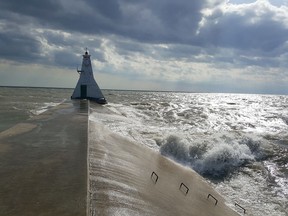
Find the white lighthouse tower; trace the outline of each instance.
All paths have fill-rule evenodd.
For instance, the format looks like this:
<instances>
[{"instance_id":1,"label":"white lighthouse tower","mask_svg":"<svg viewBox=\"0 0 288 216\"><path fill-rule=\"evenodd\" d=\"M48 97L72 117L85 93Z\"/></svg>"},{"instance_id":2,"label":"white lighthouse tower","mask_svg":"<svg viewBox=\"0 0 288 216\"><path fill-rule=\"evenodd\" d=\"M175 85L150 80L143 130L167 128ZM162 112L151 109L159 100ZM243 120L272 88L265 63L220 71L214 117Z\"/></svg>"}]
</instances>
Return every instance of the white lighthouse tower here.
<instances>
[{"instance_id":1,"label":"white lighthouse tower","mask_svg":"<svg viewBox=\"0 0 288 216\"><path fill-rule=\"evenodd\" d=\"M71 97L71 99L87 99L96 101L98 103L103 104L107 103L99 87L94 78L93 73L90 57L86 47L86 51L83 57L81 70L77 70L77 71L80 75L79 79L73 93Z\"/></svg>"}]
</instances>

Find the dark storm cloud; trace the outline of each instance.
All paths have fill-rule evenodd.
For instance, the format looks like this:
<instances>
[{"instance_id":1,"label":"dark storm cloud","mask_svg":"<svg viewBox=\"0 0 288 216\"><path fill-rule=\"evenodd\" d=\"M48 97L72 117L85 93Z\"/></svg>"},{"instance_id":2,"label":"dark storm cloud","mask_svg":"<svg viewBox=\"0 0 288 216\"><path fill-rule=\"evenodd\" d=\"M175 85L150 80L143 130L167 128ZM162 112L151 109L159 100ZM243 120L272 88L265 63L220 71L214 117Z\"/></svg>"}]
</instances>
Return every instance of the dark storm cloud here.
<instances>
[{"instance_id":1,"label":"dark storm cloud","mask_svg":"<svg viewBox=\"0 0 288 216\"><path fill-rule=\"evenodd\" d=\"M2 60L13 60L19 62L31 62L31 59L40 59L39 52L40 54L40 50L39 48L41 44L38 40L34 38L34 36L26 32L23 32L20 28L10 25L5 25L6 31L0 33L0 56Z\"/></svg>"},{"instance_id":2,"label":"dark storm cloud","mask_svg":"<svg viewBox=\"0 0 288 216\"><path fill-rule=\"evenodd\" d=\"M53 47L60 48L59 50L55 50L49 53L48 54L47 59L50 59L49 64L55 64L60 67L75 68L75 63L79 62L79 55L84 53L84 48L91 47L97 47L94 49L89 49L89 53L93 56L93 59L101 62L105 62L105 57L104 59L103 53L99 48L101 45L101 40L96 38L91 39L87 40L79 40L79 38L84 38L79 34L67 34L69 33L64 34L58 31L46 30L40 34L46 39L48 45Z\"/></svg>"},{"instance_id":3,"label":"dark storm cloud","mask_svg":"<svg viewBox=\"0 0 288 216\"><path fill-rule=\"evenodd\" d=\"M94 9L102 16L112 21L117 22L121 20L122 18L122 14L118 0L110 0L108 1L86 1L87 5Z\"/></svg>"},{"instance_id":4,"label":"dark storm cloud","mask_svg":"<svg viewBox=\"0 0 288 216\"><path fill-rule=\"evenodd\" d=\"M55 51L53 54L53 59L54 65L60 66L60 67L64 65L69 68L75 68L75 63L79 62L79 57L78 57L72 52L68 50L64 50L60 51Z\"/></svg>"},{"instance_id":5,"label":"dark storm cloud","mask_svg":"<svg viewBox=\"0 0 288 216\"><path fill-rule=\"evenodd\" d=\"M246 14L237 14L236 12L227 14L217 11L208 18L208 23L201 31L199 38L202 38L205 44L211 44L215 46L222 47L234 48L242 50L251 50L255 49L264 52L269 52L274 50L283 45L287 41L288 29L285 25L287 23L282 23L273 19L277 15L268 10L262 18L257 15L257 11L247 11ZM253 22L253 19L258 19L258 20Z\"/></svg>"},{"instance_id":6,"label":"dark storm cloud","mask_svg":"<svg viewBox=\"0 0 288 216\"><path fill-rule=\"evenodd\" d=\"M9 11L9 13L21 15L28 17L34 18L34 22L52 28L56 28L68 31L75 31L85 33L90 33L117 34L130 37L136 39L146 41L177 41L182 40L191 36L197 27L197 23L201 20L201 15L200 11L204 1L197 1L185 0L177 2L170 0L131 1L123 0L113 0L105 1L101 0L95 1L86 0L80 4L76 1L60 1L50 0L44 1L29 0L25 1L9 0L2 0L0 4L1 11Z\"/></svg>"},{"instance_id":7,"label":"dark storm cloud","mask_svg":"<svg viewBox=\"0 0 288 216\"><path fill-rule=\"evenodd\" d=\"M116 47L117 51L120 55L131 55L131 53L144 53L148 54L149 47L148 49L147 46L131 41L114 41L114 46Z\"/></svg>"},{"instance_id":8,"label":"dark storm cloud","mask_svg":"<svg viewBox=\"0 0 288 216\"><path fill-rule=\"evenodd\" d=\"M275 19L278 15L276 10L256 2L252 7L242 8L242 13L227 11L218 6L226 1L174 0L148 0L144 1L134 0L85 0L81 1L73 0L48 0L44 1L34 0L19 1L15 0L0 0L0 37L1 49L0 54L2 59L29 61L29 58L37 59L44 55L43 63L51 64L53 60L59 60L59 51L50 50L51 54L41 55L44 40L49 46L63 47L68 50L73 61L76 56L70 52L79 52L79 47L101 47L101 41L94 38L95 36L115 39L116 51L121 55L128 55L132 53L141 53L157 58L180 59L203 62L233 64L239 67L249 65L277 66L279 58L273 58L288 53L286 45L288 29L280 19ZM91 51L99 61L106 61L99 48ZM205 8L212 8L212 12L209 16L202 14ZM32 32L36 28L53 30L54 31ZM79 40L81 35L89 35L93 38ZM158 44L167 44L169 47L148 47ZM66 66L71 64L62 60L56 63L62 63ZM69 33L69 37L64 36L61 31ZM231 52L224 53L227 48ZM260 8L264 14L259 14Z\"/></svg>"},{"instance_id":9,"label":"dark storm cloud","mask_svg":"<svg viewBox=\"0 0 288 216\"><path fill-rule=\"evenodd\" d=\"M77 39L73 37L65 37L65 35L61 34L60 33L56 31L51 31L47 30L40 34L42 34L43 38L45 38L50 45L60 46L64 47L68 47L72 46L77 43Z\"/></svg>"},{"instance_id":10,"label":"dark storm cloud","mask_svg":"<svg viewBox=\"0 0 288 216\"><path fill-rule=\"evenodd\" d=\"M31 0L24 1L10 0L2 0L0 3L0 24L1 43L4 44L1 48L1 56L5 59L17 60L30 59L37 62L37 57L41 57L41 46L44 40L49 46L61 46L71 50L73 46L84 47L92 44L90 40L82 41L75 39L78 34L83 34L105 36L116 35L131 39L148 43L156 43L160 42L169 43L176 43L185 41L194 33L198 23L201 18L200 10L202 1L190 1L186 0L178 3L172 0L146 1L138 1L116 0L104 1L100 0L96 1L63 1L49 0L45 1ZM33 32L36 28L64 31L76 36L67 38L60 34L51 31L37 32ZM134 48L126 42L126 46L122 46L123 50L119 49L119 53L138 51L144 50L140 46ZM45 56L41 63L46 59L47 64L51 64L51 59L59 59L52 56L56 54L50 53L51 56ZM96 56L100 61L104 61L104 57L99 52L95 52ZM9 24L19 26L19 29L14 28L10 28ZM94 47L101 43L95 43Z\"/></svg>"},{"instance_id":11,"label":"dark storm cloud","mask_svg":"<svg viewBox=\"0 0 288 216\"><path fill-rule=\"evenodd\" d=\"M205 2L206 1L200 1L182 0L184 1L162 0L156 1L150 0L140 4L134 6L134 10L128 10L126 11L129 16L125 17L127 24L130 18L129 24L134 28L131 28L132 36L137 39L140 40L158 43L187 43L195 33L198 27L198 24L202 17L201 10Z\"/></svg>"},{"instance_id":12,"label":"dark storm cloud","mask_svg":"<svg viewBox=\"0 0 288 216\"><path fill-rule=\"evenodd\" d=\"M1 10L5 10L10 12L24 15L34 17L45 20L45 19L49 19L49 17L53 17L50 15L54 15L62 8L59 8L59 4L54 0L43 1L33 0L22 1L14 0L4 0L0 2Z\"/></svg>"}]
</instances>

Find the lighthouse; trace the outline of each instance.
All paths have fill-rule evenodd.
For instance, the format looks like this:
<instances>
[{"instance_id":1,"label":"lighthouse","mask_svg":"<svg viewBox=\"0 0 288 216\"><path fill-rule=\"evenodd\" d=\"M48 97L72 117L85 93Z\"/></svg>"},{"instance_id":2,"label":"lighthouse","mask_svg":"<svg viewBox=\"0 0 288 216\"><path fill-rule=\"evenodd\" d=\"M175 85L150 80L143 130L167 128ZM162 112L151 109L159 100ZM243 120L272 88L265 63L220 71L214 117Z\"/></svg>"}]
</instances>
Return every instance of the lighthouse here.
<instances>
[{"instance_id":1,"label":"lighthouse","mask_svg":"<svg viewBox=\"0 0 288 216\"><path fill-rule=\"evenodd\" d=\"M71 97L71 99L86 99L93 100L100 104L105 104L107 103L99 87L94 78L93 73L90 57L86 47L86 51L83 56L81 70L76 69L78 70L77 71L80 75L79 79L73 93Z\"/></svg>"}]
</instances>

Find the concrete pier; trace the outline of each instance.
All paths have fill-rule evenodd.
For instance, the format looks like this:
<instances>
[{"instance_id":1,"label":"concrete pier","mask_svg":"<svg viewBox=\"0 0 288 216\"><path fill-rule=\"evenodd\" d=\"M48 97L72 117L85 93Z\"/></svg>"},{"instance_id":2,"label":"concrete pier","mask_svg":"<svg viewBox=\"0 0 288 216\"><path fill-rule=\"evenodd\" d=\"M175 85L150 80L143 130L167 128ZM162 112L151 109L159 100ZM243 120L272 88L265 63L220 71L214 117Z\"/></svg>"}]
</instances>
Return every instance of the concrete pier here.
<instances>
[{"instance_id":1,"label":"concrete pier","mask_svg":"<svg viewBox=\"0 0 288 216\"><path fill-rule=\"evenodd\" d=\"M193 216L207 216L211 215L218 216L234 216L240 215L226 205L225 199L206 182L202 177L192 170L179 164L140 144L135 143L111 131L98 121L97 115L104 114L109 118L109 115L113 114L111 110L91 103L94 111L93 116L93 121L89 119L88 134L89 187L89 197L88 201L89 211L89 216L131 215L164 216L186 215Z\"/></svg>"},{"instance_id":2,"label":"concrete pier","mask_svg":"<svg viewBox=\"0 0 288 216\"><path fill-rule=\"evenodd\" d=\"M101 122L88 120L88 101L68 101L36 117L0 133L0 215L11 216L83 216L140 215L154 216L184 215L197 216L201 215L228 216L240 215L225 205L225 199L218 193L200 176L189 168L184 167L162 156L158 153L118 135L107 129ZM106 107L91 103L95 113L104 113L108 118L112 111Z\"/></svg>"},{"instance_id":3,"label":"concrete pier","mask_svg":"<svg viewBox=\"0 0 288 216\"><path fill-rule=\"evenodd\" d=\"M87 179L87 115L88 101L68 101L36 117L0 133L0 215L11 216L21 215L22 216L61 216L82 216L86 215Z\"/></svg>"}]
</instances>

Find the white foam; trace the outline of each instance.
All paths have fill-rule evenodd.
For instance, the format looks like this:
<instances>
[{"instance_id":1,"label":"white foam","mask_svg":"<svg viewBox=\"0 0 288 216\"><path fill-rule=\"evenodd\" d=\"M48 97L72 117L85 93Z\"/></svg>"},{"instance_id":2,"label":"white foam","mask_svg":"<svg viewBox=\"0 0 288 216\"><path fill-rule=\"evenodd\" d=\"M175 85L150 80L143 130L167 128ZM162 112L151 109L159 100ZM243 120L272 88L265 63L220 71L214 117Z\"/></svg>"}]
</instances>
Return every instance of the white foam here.
<instances>
[{"instance_id":1,"label":"white foam","mask_svg":"<svg viewBox=\"0 0 288 216\"><path fill-rule=\"evenodd\" d=\"M265 215L274 216L287 216L287 199L271 195L271 193L267 187L267 182L265 178L262 174L263 170L260 168L258 171L245 168L246 175L235 175L230 179L226 181L215 184L215 188L222 194L229 198L230 202L239 204L247 210L248 215L261 216ZM234 208L240 212L244 212L240 209Z\"/></svg>"},{"instance_id":2,"label":"white foam","mask_svg":"<svg viewBox=\"0 0 288 216\"><path fill-rule=\"evenodd\" d=\"M281 197L285 199L285 197L288 197L288 180L284 173L280 172L280 168L279 167L276 163L269 161L265 161L263 165L267 168L269 181L273 184L278 185L275 187L273 187L273 190L276 195ZM288 164L286 165L287 167L288 165Z\"/></svg>"},{"instance_id":3,"label":"white foam","mask_svg":"<svg viewBox=\"0 0 288 216\"><path fill-rule=\"evenodd\" d=\"M258 140L252 140L242 136L231 137L231 134L219 134L207 136L205 139L201 138L195 138L192 142L173 135L168 137L162 141L162 145L159 151L164 155L171 157L179 162L180 162L191 167L198 172L205 175L220 176L229 174L229 172L233 172L236 168L248 162L254 161L259 155L261 153L260 146L257 147Z\"/></svg>"},{"instance_id":4,"label":"white foam","mask_svg":"<svg viewBox=\"0 0 288 216\"><path fill-rule=\"evenodd\" d=\"M43 113L49 109L53 107L57 106L64 102L66 100L61 101L60 103L56 103L52 102L43 103L41 107L38 108L30 111L31 113L35 115L39 115Z\"/></svg>"},{"instance_id":5,"label":"white foam","mask_svg":"<svg viewBox=\"0 0 288 216\"><path fill-rule=\"evenodd\" d=\"M287 198L286 190L287 186L287 179L279 169L279 166L268 159L276 153L274 140L282 141L286 143L288 127L287 120L288 112L287 108L288 97L279 96L209 94L169 94L162 93L150 95L146 93L141 99L141 94L137 94L137 99L133 99L134 103L118 104L109 103L107 107L111 110L112 114L91 113L91 120L102 122L113 131L158 151L160 146L162 153L185 165L190 167L205 175L215 176L220 175L229 176L230 178L214 186L223 188L222 192L232 199L242 201L252 215L278 215L283 214L283 197ZM273 190L269 190L266 171L271 173L277 184L272 185ZM279 194L282 190L282 195L278 198L273 194ZM255 201L261 200L263 206ZM262 167L255 170L255 166Z\"/></svg>"},{"instance_id":6,"label":"white foam","mask_svg":"<svg viewBox=\"0 0 288 216\"><path fill-rule=\"evenodd\" d=\"M95 122L102 122L110 129L114 132L133 140L138 142L137 143L145 145L156 150L159 148L155 141L151 138L146 138L158 130L158 126L156 129L154 125L145 125L145 118L149 118L145 114L139 113L134 108L130 107L122 106L114 103L112 107L110 103L107 107L112 113L108 113L94 112L92 111L89 116L89 120Z\"/></svg>"}]
</instances>

